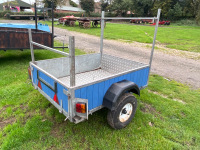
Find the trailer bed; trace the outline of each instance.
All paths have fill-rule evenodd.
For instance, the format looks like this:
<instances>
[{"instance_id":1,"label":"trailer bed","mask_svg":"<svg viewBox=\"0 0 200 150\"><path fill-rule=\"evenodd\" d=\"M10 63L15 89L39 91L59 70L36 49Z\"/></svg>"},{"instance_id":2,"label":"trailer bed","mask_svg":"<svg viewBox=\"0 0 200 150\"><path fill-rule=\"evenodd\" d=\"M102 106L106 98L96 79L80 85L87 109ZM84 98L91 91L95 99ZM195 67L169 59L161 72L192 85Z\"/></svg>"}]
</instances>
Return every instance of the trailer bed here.
<instances>
[{"instance_id":1,"label":"trailer bed","mask_svg":"<svg viewBox=\"0 0 200 150\"><path fill-rule=\"evenodd\" d=\"M125 59L110 55L106 54L102 54L102 60L100 53L95 53L97 54L91 54L76 56L76 63L75 69L76 67L75 82L76 80L75 85L77 87L87 86L85 85L93 84L96 82L100 82L106 80L117 77L145 68L149 67L149 65L139 62ZM68 57L61 57L63 58L50 59L48 60L36 61L37 66L55 77L59 81L63 84L62 85L69 89L70 85L70 76L69 59ZM148 73L147 75L144 79L148 80L147 79ZM142 75L141 78L143 78ZM89 62L88 60L89 57ZM140 85L143 86L145 85Z\"/></svg>"}]
</instances>

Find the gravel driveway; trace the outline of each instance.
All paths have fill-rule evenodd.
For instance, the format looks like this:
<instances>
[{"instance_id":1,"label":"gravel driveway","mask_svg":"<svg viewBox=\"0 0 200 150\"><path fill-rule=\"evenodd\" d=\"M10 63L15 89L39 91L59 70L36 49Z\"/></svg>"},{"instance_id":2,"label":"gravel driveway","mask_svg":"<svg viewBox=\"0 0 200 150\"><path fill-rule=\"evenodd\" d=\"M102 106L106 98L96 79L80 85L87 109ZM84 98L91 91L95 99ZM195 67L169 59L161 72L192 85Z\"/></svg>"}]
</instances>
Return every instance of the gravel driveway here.
<instances>
[{"instance_id":1,"label":"gravel driveway","mask_svg":"<svg viewBox=\"0 0 200 150\"><path fill-rule=\"evenodd\" d=\"M154 55L151 72L165 77L168 78L173 79L182 83L187 83L185 84L191 85L192 88L200 88L200 60L189 59L189 58L182 56L177 56L169 54L165 54L165 53L161 51L155 50ZM121 57L134 60L136 61L140 61L145 63L149 63L150 54L151 50L150 48L144 48L141 44L135 43L127 43L119 41L113 40L104 40L104 45L103 49L104 53L110 54ZM76 32L69 31L65 29L55 28L54 31L56 35L61 35L57 37L54 39L61 41L63 41L64 38L66 43L68 43L68 36L75 36L75 46L80 49L84 50L89 53L90 52L99 52L100 50L100 38L95 36L85 34ZM183 52L186 54L192 54L189 52ZM6 22L1 20L0 20L0 22ZM63 36L66 35L66 38ZM5 20L8 21L10 20Z\"/></svg>"}]
</instances>

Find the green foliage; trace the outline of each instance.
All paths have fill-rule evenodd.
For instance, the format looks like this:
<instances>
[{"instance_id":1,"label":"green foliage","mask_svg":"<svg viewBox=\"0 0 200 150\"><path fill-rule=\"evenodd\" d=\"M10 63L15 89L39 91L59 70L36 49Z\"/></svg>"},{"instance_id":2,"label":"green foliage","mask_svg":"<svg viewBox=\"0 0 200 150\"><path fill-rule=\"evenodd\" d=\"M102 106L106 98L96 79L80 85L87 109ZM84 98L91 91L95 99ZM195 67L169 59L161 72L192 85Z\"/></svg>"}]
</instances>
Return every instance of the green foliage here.
<instances>
[{"instance_id":1,"label":"green foliage","mask_svg":"<svg viewBox=\"0 0 200 150\"><path fill-rule=\"evenodd\" d=\"M8 10L6 11L4 11L0 12L0 18L3 18L5 14L16 15L34 15L34 13L30 12L12 12ZM37 12L38 15L44 14L41 12Z\"/></svg>"},{"instance_id":2,"label":"green foliage","mask_svg":"<svg viewBox=\"0 0 200 150\"><path fill-rule=\"evenodd\" d=\"M200 24L200 0L198 0L198 10L197 8L198 12L197 10L196 21L199 26Z\"/></svg>"},{"instance_id":3,"label":"green foliage","mask_svg":"<svg viewBox=\"0 0 200 150\"><path fill-rule=\"evenodd\" d=\"M147 16L151 13L151 9L153 5L153 2L155 1L147 0L134 0L131 9L136 15L137 16Z\"/></svg>"},{"instance_id":4,"label":"green foliage","mask_svg":"<svg viewBox=\"0 0 200 150\"><path fill-rule=\"evenodd\" d=\"M174 26L190 26L190 27L194 26L198 27L196 23L195 19L189 19L191 20L187 19L183 19L181 20L173 21L172 24Z\"/></svg>"},{"instance_id":5,"label":"green foliage","mask_svg":"<svg viewBox=\"0 0 200 150\"><path fill-rule=\"evenodd\" d=\"M80 0L80 4L82 9L86 11L86 14L90 15L90 13L94 11L94 0Z\"/></svg>"},{"instance_id":6,"label":"green foliage","mask_svg":"<svg viewBox=\"0 0 200 150\"><path fill-rule=\"evenodd\" d=\"M8 13L6 13L5 16L8 20L10 18L10 14Z\"/></svg>"},{"instance_id":7,"label":"green foliage","mask_svg":"<svg viewBox=\"0 0 200 150\"><path fill-rule=\"evenodd\" d=\"M117 10L117 13L121 15L127 14L125 13L128 11L129 11L131 4L132 6L132 1L128 0L114 0L114 2L112 4L112 10Z\"/></svg>"},{"instance_id":8,"label":"green foliage","mask_svg":"<svg viewBox=\"0 0 200 150\"><path fill-rule=\"evenodd\" d=\"M109 4L108 1L102 0L101 1L101 11L105 11L105 13L108 9Z\"/></svg>"},{"instance_id":9,"label":"green foliage","mask_svg":"<svg viewBox=\"0 0 200 150\"><path fill-rule=\"evenodd\" d=\"M161 10L161 14L163 17L167 17L169 12L169 10L171 7L171 2L173 1L169 0L155 0L152 10L154 16L158 15L157 14L158 9L161 8L162 12Z\"/></svg>"},{"instance_id":10,"label":"green foliage","mask_svg":"<svg viewBox=\"0 0 200 150\"><path fill-rule=\"evenodd\" d=\"M174 16L177 17L181 16L182 14L182 8L178 2L174 5Z\"/></svg>"},{"instance_id":11,"label":"green foliage","mask_svg":"<svg viewBox=\"0 0 200 150\"><path fill-rule=\"evenodd\" d=\"M55 18L60 18L66 16L71 16L72 15L76 17L81 17L83 13L59 13L55 12L54 15ZM101 17L101 14L99 13L92 13L88 14L85 14L85 17ZM109 12L105 12L105 16L108 17L116 17L116 14L114 13Z\"/></svg>"},{"instance_id":12,"label":"green foliage","mask_svg":"<svg viewBox=\"0 0 200 150\"><path fill-rule=\"evenodd\" d=\"M0 3L3 5L7 7L9 11L9 6L14 6L19 5L17 1L15 0L7 0L3 3Z\"/></svg>"},{"instance_id":13,"label":"green foliage","mask_svg":"<svg viewBox=\"0 0 200 150\"><path fill-rule=\"evenodd\" d=\"M169 10L168 15L171 20L175 20L173 19L177 20L179 16L180 17L182 14L182 8L178 2L174 5L174 8Z\"/></svg>"},{"instance_id":14,"label":"green foliage","mask_svg":"<svg viewBox=\"0 0 200 150\"><path fill-rule=\"evenodd\" d=\"M45 5L44 6L48 8L52 8L51 1L53 1L54 6L54 10L55 10L58 4L58 1L56 0L44 0L42 1Z\"/></svg>"},{"instance_id":15,"label":"green foliage","mask_svg":"<svg viewBox=\"0 0 200 150\"><path fill-rule=\"evenodd\" d=\"M71 0L69 0L70 5L74 7L78 7L78 5L76 3Z\"/></svg>"}]
</instances>

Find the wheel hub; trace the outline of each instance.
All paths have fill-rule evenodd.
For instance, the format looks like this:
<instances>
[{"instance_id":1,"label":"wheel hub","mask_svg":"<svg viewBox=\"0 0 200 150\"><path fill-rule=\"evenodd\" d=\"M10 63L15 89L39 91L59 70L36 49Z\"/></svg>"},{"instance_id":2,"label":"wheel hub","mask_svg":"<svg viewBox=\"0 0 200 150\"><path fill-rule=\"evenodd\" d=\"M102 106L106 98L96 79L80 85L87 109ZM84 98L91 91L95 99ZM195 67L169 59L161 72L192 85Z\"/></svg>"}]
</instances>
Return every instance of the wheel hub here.
<instances>
[{"instance_id":1,"label":"wheel hub","mask_svg":"<svg viewBox=\"0 0 200 150\"><path fill-rule=\"evenodd\" d=\"M133 105L130 103L128 103L125 105L124 106L121 110L119 116L119 120L122 122L126 122L130 117L133 111Z\"/></svg>"},{"instance_id":2,"label":"wheel hub","mask_svg":"<svg viewBox=\"0 0 200 150\"><path fill-rule=\"evenodd\" d=\"M127 112L125 107L122 111L123 114L126 114Z\"/></svg>"}]
</instances>

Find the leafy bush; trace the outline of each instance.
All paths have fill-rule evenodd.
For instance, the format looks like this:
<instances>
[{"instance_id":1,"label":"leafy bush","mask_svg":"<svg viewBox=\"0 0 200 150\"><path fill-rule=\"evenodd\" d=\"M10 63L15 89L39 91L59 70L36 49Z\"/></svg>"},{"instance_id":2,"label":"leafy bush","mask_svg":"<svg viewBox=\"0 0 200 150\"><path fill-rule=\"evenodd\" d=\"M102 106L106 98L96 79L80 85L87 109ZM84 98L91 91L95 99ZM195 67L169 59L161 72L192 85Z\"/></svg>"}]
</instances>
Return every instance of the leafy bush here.
<instances>
[{"instance_id":1,"label":"leafy bush","mask_svg":"<svg viewBox=\"0 0 200 150\"><path fill-rule=\"evenodd\" d=\"M7 13L3 16L6 17L8 20L10 18L10 14L8 13Z\"/></svg>"},{"instance_id":2,"label":"leafy bush","mask_svg":"<svg viewBox=\"0 0 200 150\"><path fill-rule=\"evenodd\" d=\"M182 26L197 26L195 19L184 19L177 21L173 22L173 25Z\"/></svg>"},{"instance_id":3,"label":"leafy bush","mask_svg":"<svg viewBox=\"0 0 200 150\"><path fill-rule=\"evenodd\" d=\"M82 15L83 14L86 16L84 17L101 17L101 13L90 13L90 16L87 16L89 15L85 13L54 13L54 17L57 18L63 17L66 16L71 16L72 15L76 17L81 17ZM105 15L107 17L116 17L116 14L110 13L111 12L106 12Z\"/></svg>"},{"instance_id":4,"label":"leafy bush","mask_svg":"<svg viewBox=\"0 0 200 150\"><path fill-rule=\"evenodd\" d=\"M3 18L5 14L9 13L10 15L11 11L5 10L7 11L0 11L0 18Z\"/></svg>"},{"instance_id":5,"label":"leafy bush","mask_svg":"<svg viewBox=\"0 0 200 150\"><path fill-rule=\"evenodd\" d=\"M3 18L5 14L9 14L8 13L11 15L34 15L34 13L30 12L12 12L7 10L5 11L0 11L0 18ZM44 13L37 12L37 15L41 15Z\"/></svg>"}]
</instances>

